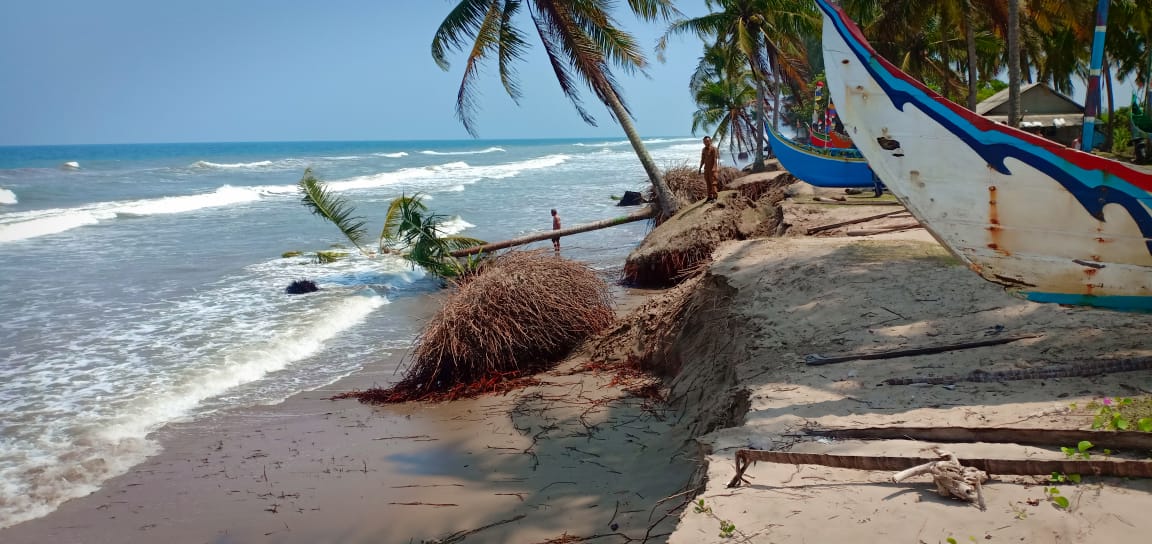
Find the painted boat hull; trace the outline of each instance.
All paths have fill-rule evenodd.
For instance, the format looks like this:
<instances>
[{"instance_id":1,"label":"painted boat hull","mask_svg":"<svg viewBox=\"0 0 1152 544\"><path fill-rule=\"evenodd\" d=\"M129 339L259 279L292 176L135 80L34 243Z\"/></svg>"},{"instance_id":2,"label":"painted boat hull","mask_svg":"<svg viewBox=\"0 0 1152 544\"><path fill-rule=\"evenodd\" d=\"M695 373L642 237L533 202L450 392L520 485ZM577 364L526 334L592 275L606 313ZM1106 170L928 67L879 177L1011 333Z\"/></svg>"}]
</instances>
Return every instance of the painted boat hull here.
<instances>
[{"instance_id":1,"label":"painted boat hull","mask_svg":"<svg viewBox=\"0 0 1152 544\"><path fill-rule=\"evenodd\" d=\"M1095 306L1123 310L1152 311L1152 175L1118 162L1084 153L983 118L943 98L899 70L874 52L857 27L839 9L817 0L824 15L823 48L830 93L849 135L878 176L918 220L940 241L981 276L1033 301Z\"/></svg>"},{"instance_id":2,"label":"painted boat hull","mask_svg":"<svg viewBox=\"0 0 1152 544\"><path fill-rule=\"evenodd\" d=\"M873 187L872 172L864 158L829 155L814 153L778 134L769 126L767 131L773 151L783 167L799 179L814 186L832 188ZM839 152L854 153L855 150L839 150Z\"/></svg>"}]
</instances>

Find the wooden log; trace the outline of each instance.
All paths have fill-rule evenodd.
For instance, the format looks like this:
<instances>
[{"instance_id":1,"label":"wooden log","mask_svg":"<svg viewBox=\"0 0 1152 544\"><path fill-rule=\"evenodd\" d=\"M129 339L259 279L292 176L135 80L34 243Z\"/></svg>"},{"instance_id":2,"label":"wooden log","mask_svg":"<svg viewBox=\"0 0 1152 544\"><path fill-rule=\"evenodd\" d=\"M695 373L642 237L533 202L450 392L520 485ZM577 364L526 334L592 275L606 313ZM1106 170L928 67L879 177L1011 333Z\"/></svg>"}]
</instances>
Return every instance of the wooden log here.
<instances>
[{"instance_id":1,"label":"wooden log","mask_svg":"<svg viewBox=\"0 0 1152 544\"><path fill-rule=\"evenodd\" d=\"M1116 450L1128 449L1142 451L1152 450L1152 433L1132 431L1114 431L1059 429L1013 428L924 427L869 427L865 428L829 428L805 429L805 434L838 439L905 439L931 442L954 443L984 442L989 443L1009 443L1045 447L1075 446L1081 441L1090 441L1097 450L1106 448Z\"/></svg>"},{"instance_id":2,"label":"wooden log","mask_svg":"<svg viewBox=\"0 0 1152 544\"><path fill-rule=\"evenodd\" d=\"M846 233L849 236L867 236L908 230L921 227L921 223L908 223L885 228L867 229L863 229L854 231L850 231Z\"/></svg>"},{"instance_id":3,"label":"wooden log","mask_svg":"<svg viewBox=\"0 0 1152 544\"><path fill-rule=\"evenodd\" d=\"M901 210L851 220L830 224L813 227L806 230L806 234L810 235L820 232L844 226L866 222L899 214L907 212L905 210Z\"/></svg>"},{"instance_id":4,"label":"wooden log","mask_svg":"<svg viewBox=\"0 0 1152 544\"><path fill-rule=\"evenodd\" d=\"M489 252L557 237L567 236L620 225L652 218L656 215L655 209L650 207L645 208L631 213L627 215L562 229L543 231L508 240L457 250L450 253L453 257L463 257L481 252Z\"/></svg>"},{"instance_id":5,"label":"wooden log","mask_svg":"<svg viewBox=\"0 0 1152 544\"><path fill-rule=\"evenodd\" d=\"M1043 336L1039 334L1028 334L947 344L890 350L857 354L851 354L839 356L825 357L815 354L805 356L805 363L810 366L816 366L856 360L865 360L884 359L929 354L958 350L1005 344L1025 339L1037 338Z\"/></svg>"},{"instance_id":6,"label":"wooden log","mask_svg":"<svg viewBox=\"0 0 1152 544\"><path fill-rule=\"evenodd\" d=\"M1035 460L958 458L962 465L976 468L990 474L1013 475L1049 475L1053 473L1146 478L1152 477L1152 461L1142 460L1106 459L1075 460L1071 459L1051 460ZM940 458L869 456L805 453L741 449L735 452L737 472L727 487L737 487L742 483L748 483L743 475L751 464L759 461L797 465L809 464L840 468L877 471L899 471L935 461Z\"/></svg>"}]
</instances>

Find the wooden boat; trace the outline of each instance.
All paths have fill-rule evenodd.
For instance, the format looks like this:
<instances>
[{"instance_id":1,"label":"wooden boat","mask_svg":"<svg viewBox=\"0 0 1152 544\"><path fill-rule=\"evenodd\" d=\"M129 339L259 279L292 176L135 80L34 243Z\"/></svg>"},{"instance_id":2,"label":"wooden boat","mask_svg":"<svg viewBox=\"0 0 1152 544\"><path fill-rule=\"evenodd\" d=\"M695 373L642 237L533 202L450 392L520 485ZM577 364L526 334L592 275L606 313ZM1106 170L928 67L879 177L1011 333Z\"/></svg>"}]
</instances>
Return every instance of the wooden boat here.
<instances>
[{"instance_id":1,"label":"wooden boat","mask_svg":"<svg viewBox=\"0 0 1152 544\"><path fill-rule=\"evenodd\" d=\"M812 146L793 142L778 133L769 125L767 131L772 148L783 167L802 181L818 187L846 188L853 187L873 187L872 172L866 160L854 149L818 149Z\"/></svg>"},{"instance_id":2,"label":"wooden boat","mask_svg":"<svg viewBox=\"0 0 1152 544\"><path fill-rule=\"evenodd\" d=\"M809 140L811 145L815 147L828 148L853 149L855 146L848 137L841 135L834 131L827 133L821 133L809 127Z\"/></svg>"},{"instance_id":3,"label":"wooden boat","mask_svg":"<svg viewBox=\"0 0 1152 544\"><path fill-rule=\"evenodd\" d=\"M988 120L945 99L899 70L872 49L857 26L826 0L816 0L824 15L823 48L830 94L849 135L882 181L935 237L985 279L1003 285L1012 292L1032 301L1094 306L1125 310L1152 311L1152 175L1120 162L1097 157Z\"/></svg>"}]
</instances>

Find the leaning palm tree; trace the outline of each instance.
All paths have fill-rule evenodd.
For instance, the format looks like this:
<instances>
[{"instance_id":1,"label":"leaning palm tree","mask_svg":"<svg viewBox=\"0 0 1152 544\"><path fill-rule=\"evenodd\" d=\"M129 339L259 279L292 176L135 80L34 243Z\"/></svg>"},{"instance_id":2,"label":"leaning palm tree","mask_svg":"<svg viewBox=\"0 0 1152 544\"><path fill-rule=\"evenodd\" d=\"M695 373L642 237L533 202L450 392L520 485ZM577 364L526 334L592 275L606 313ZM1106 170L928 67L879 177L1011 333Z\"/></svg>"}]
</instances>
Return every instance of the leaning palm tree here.
<instances>
[{"instance_id":1,"label":"leaning palm tree","mask_svg":"<svg viewBox=\"0 0 1152 544\"><path fill-rule=\"evenodd\" d=\"M377 253L396 253L434 276L444 279L462 276L474 269L477 263L474 257L462 262L451 256L451 252L486 243L480 239L448 234L441 228L446 216L429 212L420 195L403 195L394 199L390 204L377 245ZM335 225L363 255L371 257L375 254L367 249L366 220L354 215L355 209L346 199L334 194L308 169L297 185L302 197L302 203L316 215Z\"/></svg>"},{"instance_id":2,"label":"leaning palm tree","mask_svg":"<svg viewBox=\"0 0 1152 544\"><path fill-rule=\"evenodd\" d=\"M623 100L621 90L612 70L613 65L628 74L643 70L647 61L632 36L620 28L611 15L612 0L460 0L438 28L431 46L433 58L442 69L449 70L448 53L467 49L467 57L464 72L457 96L456 115L471 135L477 136L474 114L478 106L475 85L481 62L492 56L496 57L499 77L507 93L516 101L522 96L514 64L525 56L528 46L527 36L512 21L527 6L533 23L563 93L569 98L584 121L596 125L594 117L585 109L577 85L582 82L607 106L612 116L623 128L654 188L664 215L669 216L677 211L677 201L663 180L659 169L647 151L632 122L631 112ZM671 0L628 0L629 8L644 20L668 19L677 13Z\"/></svg>"}]
</instances>

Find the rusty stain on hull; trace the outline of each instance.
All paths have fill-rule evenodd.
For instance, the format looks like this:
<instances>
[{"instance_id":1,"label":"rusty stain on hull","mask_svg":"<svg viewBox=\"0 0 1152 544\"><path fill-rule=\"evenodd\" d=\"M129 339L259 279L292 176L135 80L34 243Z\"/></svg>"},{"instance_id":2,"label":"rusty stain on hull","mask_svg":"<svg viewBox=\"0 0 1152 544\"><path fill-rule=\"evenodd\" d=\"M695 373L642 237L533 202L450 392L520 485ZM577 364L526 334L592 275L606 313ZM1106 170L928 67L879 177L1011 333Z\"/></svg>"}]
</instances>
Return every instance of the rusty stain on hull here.
<instances>
[{"instance_id":1,"label":"rusty stain on hull","mask_svg":"<svg viewBox=\"0 0 1152 544\"><path fill-rule=\"evenodd\" d=\"M1003 247L1001 237L1002 228L1000 225L999 213L997 201L997 186L989 186L989 225L987 228L990 234L990 241L987 245L988 248L1005 256L1009 256L1010 252Z\"/></svg>"}]
</instances>

